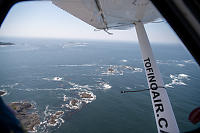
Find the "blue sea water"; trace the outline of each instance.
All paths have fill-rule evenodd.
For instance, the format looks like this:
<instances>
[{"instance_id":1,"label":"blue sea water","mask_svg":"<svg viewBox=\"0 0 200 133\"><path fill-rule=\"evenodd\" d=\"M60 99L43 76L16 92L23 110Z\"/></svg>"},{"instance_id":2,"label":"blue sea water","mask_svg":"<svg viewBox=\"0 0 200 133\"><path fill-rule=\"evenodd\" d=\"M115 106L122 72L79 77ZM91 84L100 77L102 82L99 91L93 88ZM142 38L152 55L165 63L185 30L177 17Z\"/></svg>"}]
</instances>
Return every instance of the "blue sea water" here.
<instances>
[{"instance_id":1,"label":"blue sea water","mask_svg":"<svg viewBox=\"0 0 200 133\"><path fill-rule=\"evenodd\" d=\"M20 101L28 101L35 104L37 110L40 117L40 124L36 128L37 132L62 133L60 132L79 133L127 133L157 132L150 96L148 91L142 92L121 94L121 90L138 90L147 88L146 80L138 43L128 42L94 41L84 40L34 39L25 39L1 38L0 42L12 42L16 44L12 46L0 46L0 53L1 66L0 73L0 90L5 90L8 94L2 97L6 103ZM188 119L189 113L195 108L200 106L200 69L192 57L182 44L152 44L153 51L159 67L174 111L180 131L183 132L195 129L200 126L199 124L195 125L191 124ZM58 111L62 111L65 113L57 118L57 123L54 125L49 124L48 121L51 115ZM85 92L91 94L94 99L84 99L80 97L80 94ZM70 104L71 99L76 99L79 103L75 110ZM109 69L113 70L110 73Z\"/></svg>"}]
</instances>

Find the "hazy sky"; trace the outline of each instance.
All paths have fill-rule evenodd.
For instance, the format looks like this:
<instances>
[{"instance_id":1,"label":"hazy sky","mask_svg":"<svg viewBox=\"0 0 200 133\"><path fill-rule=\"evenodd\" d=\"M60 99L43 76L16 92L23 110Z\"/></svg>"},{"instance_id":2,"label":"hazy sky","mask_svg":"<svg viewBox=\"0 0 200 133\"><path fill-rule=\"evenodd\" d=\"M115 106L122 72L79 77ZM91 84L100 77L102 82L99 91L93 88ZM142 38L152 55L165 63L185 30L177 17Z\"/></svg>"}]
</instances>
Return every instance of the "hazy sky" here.
<instances>
[{"instance_id":1,"label":"hazy sky","mask_svg":"<svg viewBox=\"0 0 200 133\"><path fill-rule=\"evenodd\" d=\"M8 36L15 37L32 37L49 38L84 39L112 40L131 41L137 41L137 38L135 28L133 28L130 30L121 31L111 30L110 32L114 33L113 35L109 35L103 31L94 31L95 28L85 23L59 8L54 5L48 1L41 2L22 2L17 4L11 9L4 22L0 30L0 37ZM145 25L149 38L151 42L166 43L180 43L180 41L174 32L166 22L161 23L150 23Z\"/></svg>"}]
</instances>

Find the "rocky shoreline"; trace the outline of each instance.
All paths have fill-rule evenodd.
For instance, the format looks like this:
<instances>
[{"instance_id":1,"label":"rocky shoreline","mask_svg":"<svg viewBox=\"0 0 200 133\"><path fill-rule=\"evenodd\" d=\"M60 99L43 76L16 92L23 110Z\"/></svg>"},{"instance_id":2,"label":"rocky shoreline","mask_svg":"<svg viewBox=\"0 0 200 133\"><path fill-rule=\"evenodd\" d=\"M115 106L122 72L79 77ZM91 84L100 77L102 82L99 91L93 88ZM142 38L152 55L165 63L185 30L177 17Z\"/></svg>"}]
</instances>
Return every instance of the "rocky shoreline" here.
<instances>
[{"instance_id":1,"label":"rocky shoreline","mask_svg":"<svg viewBox=\"0 0 200 133\"><path fill-rule=\"evenodd\" d=\"M64 112L62 111L56 111L55 113L51 113L47 116L47 120L46 118L40 118L39 114L38 114L34 104L28 102L24 102L23 101L19 102L13 102L7 105L14 111L14 113L18 120L20 120L20 121L24 128L27 132L37 132L38 127L42 124L46 123L48 127L49 126L56 126L59 122L60 121L64 122L63 121L61 118L63 116ZM40 121L40 119L44 119L44 121Z\"/></svg>"},{"instance_id":2,"label":"rocky shoreline","mask_svg":"<svg viewBox=\"0 0 200 133\"><path fill-rule=\"evenodd\" d=\"M28 102L13 102L7 105L9 106L9 107L14 110L16 116L20 121L24 127L27 131L35 131L35 127L40 124L39 116L36 111L34 113L34 105Z\"/></svg>"},{"instance_id":3,"label":"rocky shoreline","mask_svg":"<svg viewBox=\"0 0 200 133\"><path fill-rule=\"evenodd\" d=\"M38 111L36 108L35 104L25 101L21 101L19 102L13 102L8 104L9 107L13 110L15 114L17 119L19 119L24 128L27 132L38 132L42 131L43 132L46 127L59 126L63 123L64 123L64 120L62 118L64 114L64 111L60 110L54 111L56 110L49 110L47 106L44 112L44 117L39 116ZM68 116L71 116L74 112L79 111L82 107L88 103L89 103L96 99L96 97L93 93L88 91L84 91L84 92L78 92L79 98L73 98L68 101L70 103L66 104L66 107L72 111L68 112ZM2 94L1 94L1 90L0 93L1 95L3 95L7 92L3 92L2 90ZM64 101L66 101L65 97L64 96Z\"/></svg>"}]
</instances>

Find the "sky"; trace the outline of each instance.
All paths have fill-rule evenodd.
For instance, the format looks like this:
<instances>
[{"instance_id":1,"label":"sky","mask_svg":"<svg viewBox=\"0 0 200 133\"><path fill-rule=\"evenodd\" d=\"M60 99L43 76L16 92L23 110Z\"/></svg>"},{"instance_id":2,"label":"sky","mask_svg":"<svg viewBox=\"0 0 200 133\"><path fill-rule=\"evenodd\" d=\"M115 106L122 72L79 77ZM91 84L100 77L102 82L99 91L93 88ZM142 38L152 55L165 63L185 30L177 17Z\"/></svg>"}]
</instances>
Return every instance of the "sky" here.
<instances>
[{"instance_id":1,"label":"sky","mask_svg":"<svg viewBox=\"0 0 200 133\"><path fill-rule=\"evenodd\" d=\"M138 41L136 33L135 28L128 30L109 30L114 35L109 35L103 31L94 31L95 28L89 25L56 6L49 1L35 1L33 2L21 2L13 6L9 12L2 25L0 29L0 37L17 37L40 38L53 38L76 39L84 39L97 40L130 41L134 41L134 42ZM171 28L165 21L161 23L149 23L145 25L145 28L149 37L150 42L172 44L176 44L181 42L177 36Z\"/></svg>"}]
</instances>

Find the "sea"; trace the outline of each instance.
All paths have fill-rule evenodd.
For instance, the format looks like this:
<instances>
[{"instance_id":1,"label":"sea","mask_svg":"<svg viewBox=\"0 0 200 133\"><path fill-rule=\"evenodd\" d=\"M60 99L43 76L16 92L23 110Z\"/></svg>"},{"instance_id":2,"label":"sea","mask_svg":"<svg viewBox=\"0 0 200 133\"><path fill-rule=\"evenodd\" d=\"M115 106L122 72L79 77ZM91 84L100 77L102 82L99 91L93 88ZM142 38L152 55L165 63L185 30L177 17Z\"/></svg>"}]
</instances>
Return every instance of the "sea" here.
<instances>
[{"instance_id":1,"label":"sea","mask_svg":"<svg viewBox=\"0 0 200 133\"><path fill-rule=\"evenodd\" d=\"M132 93L121 93L121 91L132 90L142 90L148 88L139 46L137 42L109 41L64 39L50 39L12 38L0 38L0 42L10 42L16 45L0 46L0 90L6 91L6 95L2 96L3 100L8 104L14 102L26 101L35 105L35 109L40 118L40 124L36 126L32 132L43 133L137 133L145 133L149 132L153 133L157 131L149 90L145 91ZM190 112L194 109L200 106L200 68L183 44L178 44L152 43L152 47L156 61L160 70L166 89L168 93L179 128L181 132L189 131L200 127L200 124L193 125L188 119ZM51 116L57 112L62 110L63 114L56 117L56 123L52 124L48 122ZM80 98L81 93L91 94L92 98ZM74 99L77 100L76 107L69 103Z\"/></svg>"}]
</instances>

